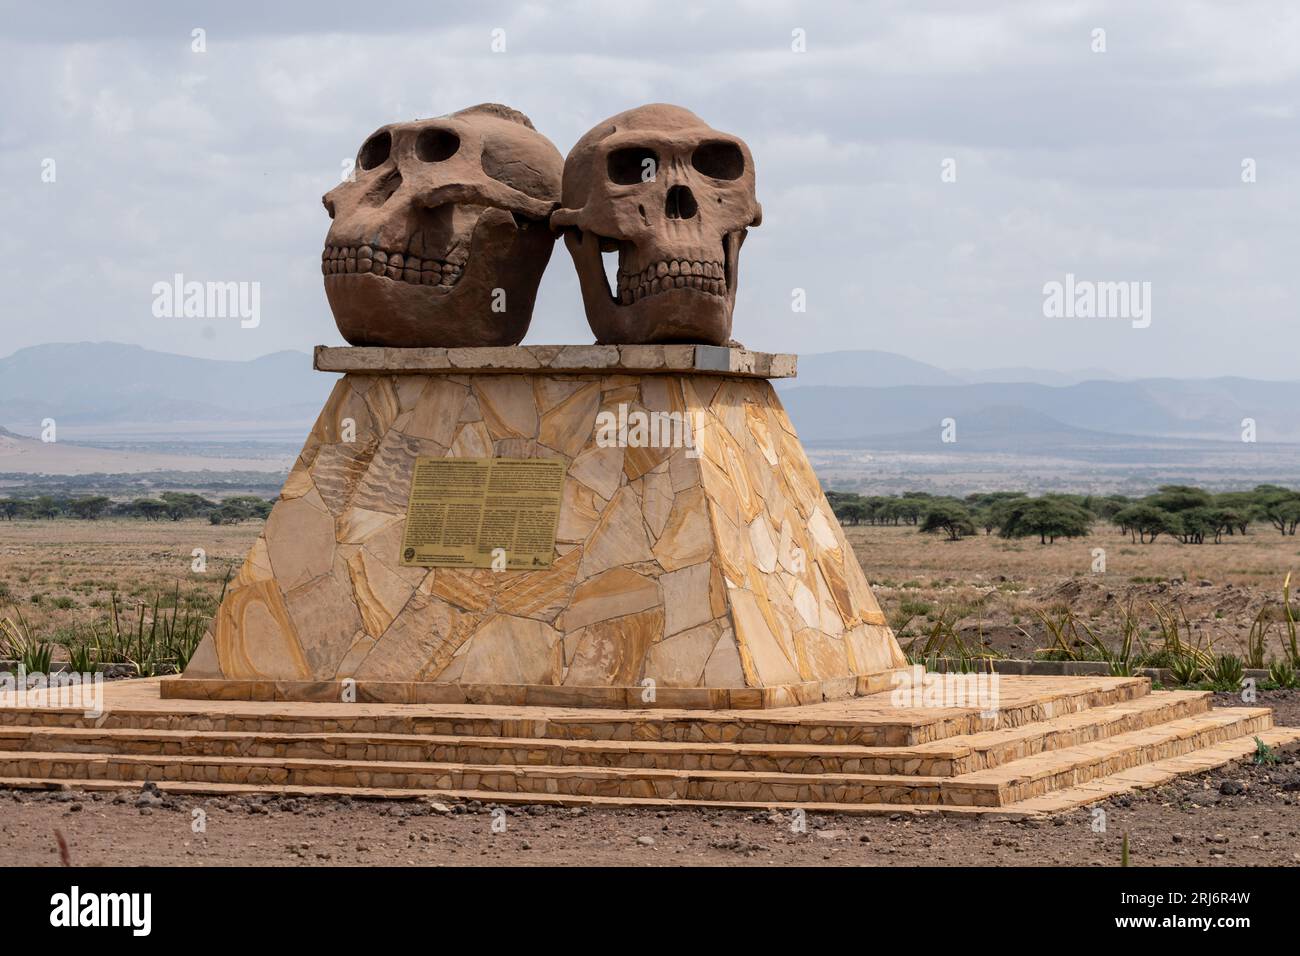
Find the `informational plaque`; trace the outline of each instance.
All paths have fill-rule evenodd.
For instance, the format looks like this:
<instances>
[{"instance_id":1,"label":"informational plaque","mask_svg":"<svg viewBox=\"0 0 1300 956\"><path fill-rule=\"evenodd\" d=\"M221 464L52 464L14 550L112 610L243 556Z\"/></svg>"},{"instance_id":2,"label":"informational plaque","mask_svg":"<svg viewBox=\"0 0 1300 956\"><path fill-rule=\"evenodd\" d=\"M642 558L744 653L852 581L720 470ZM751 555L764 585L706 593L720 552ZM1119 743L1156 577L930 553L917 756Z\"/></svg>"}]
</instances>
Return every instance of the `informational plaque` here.
<instances>
[{"instance_id":1,"label":"informational plaque","mask_svg":"<svg viewBox=\"0 0 1300 956\"><path fill-rule=\"evenodd\" d=\"M403 566L487 568L522 570L548 567L552 562L566 466L562 459L456 458L418 457L414 466L401 559Z\"/></svg>"}]
</instances>

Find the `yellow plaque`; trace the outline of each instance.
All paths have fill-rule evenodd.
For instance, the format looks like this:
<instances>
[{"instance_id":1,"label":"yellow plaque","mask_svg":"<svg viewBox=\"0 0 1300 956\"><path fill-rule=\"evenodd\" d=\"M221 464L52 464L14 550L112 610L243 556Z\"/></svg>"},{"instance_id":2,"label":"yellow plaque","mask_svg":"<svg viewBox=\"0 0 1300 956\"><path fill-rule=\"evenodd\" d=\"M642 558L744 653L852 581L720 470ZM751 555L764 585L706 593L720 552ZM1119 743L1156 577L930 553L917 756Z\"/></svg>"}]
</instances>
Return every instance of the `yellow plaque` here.
<instances>
[{"instance_id":1,"label":"yellow plaque","mask_svg":"<svg viewBox=\"0 0 1300 956\"><path fill-rule=\"evenodd\" d=\"M566 465L562 459L456 458L418 457L414 466L401 559L403 566L487 568L522 570L549 567L552 561Z\"/></svg>"}]
</instances>

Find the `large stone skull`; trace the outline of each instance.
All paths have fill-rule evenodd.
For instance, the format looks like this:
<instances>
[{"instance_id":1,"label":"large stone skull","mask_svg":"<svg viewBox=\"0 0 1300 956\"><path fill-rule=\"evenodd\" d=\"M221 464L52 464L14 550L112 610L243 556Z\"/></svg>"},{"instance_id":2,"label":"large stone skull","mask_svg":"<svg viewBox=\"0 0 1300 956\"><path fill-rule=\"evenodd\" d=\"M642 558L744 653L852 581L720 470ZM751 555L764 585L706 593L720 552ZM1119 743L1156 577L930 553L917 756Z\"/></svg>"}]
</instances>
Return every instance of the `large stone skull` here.
<instances>
[{"instance_id":1,"label":"large stone skull","mask_svg":"<svg viewBox=\"0 0 1300 956\"><path fill-rule=\"evenodd\" d=\"M565 159L561 207L551 218L552 227L562 232L578 272L588 321L600 344L685 342L724 344L730 337L740 248L749 227L761 223L761 207L755 197L755 170L748 146L737 137L713 129L685 108L655 103L619 114L598 125L580 139ZM617 280L608 281L601 253L618 254Z\"/></svg>"},{"instance_id":2,"label":"large stone skull","mask_svg":"<svg viewBox=\"0 0 1300 956\"><path fill-rule=\"evenodd\" d=\"M343 182L322 198L332 220L322 258L326 294L342 336L351 344L396 347L513 345L527 332L538 284L555 242L547 221L560 196L562 160L554 145L521 113L497 104L481 104L441 118L383 126L367 139L357 155L354 180Z\"/></svg>"}]
</instances>

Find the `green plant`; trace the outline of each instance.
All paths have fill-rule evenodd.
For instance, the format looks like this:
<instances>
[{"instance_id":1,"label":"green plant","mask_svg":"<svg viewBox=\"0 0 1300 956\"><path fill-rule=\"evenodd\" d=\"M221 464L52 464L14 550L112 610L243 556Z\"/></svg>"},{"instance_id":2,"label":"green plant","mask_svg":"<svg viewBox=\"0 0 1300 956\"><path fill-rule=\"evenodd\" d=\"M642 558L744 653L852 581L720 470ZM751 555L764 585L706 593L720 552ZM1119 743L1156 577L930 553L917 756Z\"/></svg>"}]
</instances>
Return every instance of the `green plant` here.
<instances>
[{"instance_id":1,"label":"green plant","mask_svg":"<svg viewBox=\"0 0 1300 956\"><path fill-rule=\"evenodd\" d=\"M1194 658L1187 656L1180 656L1169 661L1168 667L1172 681L1178 685L1189 685L1198 682L1201 677L1201 667Z\"/></svg>"},{"instance_id":2,"label":"green plant","mask_svg":"<svg viewBox=\"0 0 1300 956\"><path fill-rule=\"evenodd\" d=\"M1273 622L1269 617L1267 604L1260 609L1251 625L1250 631L1247 639L1247 664L1253 668L1262 668L1266 666L1265 640Z\"/></svg>"},{"instance_id":3,"label":"green plant","mask_svg":"<svg viewBox=\"0 0 1300 956\"><path fill-rule=\"evenodd\" d=\"M53 645L35 638L20 608L13 604L13 615L0 619L0 656L17 660L27 673L48 673L52 657Z\"/></svg>"},{"instance_id":4,"label":"green plant","mask_svg":"<svg viewBox=\"0 0 1300 956\"><path fill-rule=\"evenodd\" d=\"M1121 855L1121 867L1127 867L1130 865L1130 854L1128 833L1124 832L1122 836Z\"/></svg>"},{"instance_id":5,"label":"green plant","mask_svg":"<svg viewBox=\"0 0 1300 956\"><path fill-rule=\"evenodd\" d=\"M1254 739L1256 744L1256 750L1253 756L1253 762L1257 765L1271 765L1279 762L1278 756L1272 747L1264 743L1257 735Z\"/></svg>"},{"instance_id":6,"label":"green plant","mask_svg":"<svg viewBox=\"0 0 1300 956\"><path fill-rule=\"evenodd\" d=\"M78 642L68 647L70 669L75 672L84 674L93 672L95 668L94 656L91 647L88 643Z\"/></svg>"},{"instance_id":7,"label":"green plant","mask_svg":"<svg viewBox=\"0 0 1300 956\"><path fill-rule=\"evenodd\" d=\"M1244 674L1244 668L1241 658L1226 654L1218 656L1215 660L1212 668L1207 671L1205 675L1214 691L1235 691L1240 689Z\"/></svg>"},{"instance_id":8,"label":"green plant","mask_svg":"<svg viewBox=\"0 0 1300 956\"><path fill-rule=\"evenodd\" d=\"M913 663L920 663L943 657L955 658L961 673L969 672L974 662L991 659L996 656L994 652L978 647L973 648L964 641L956 625L962 616L960 608L945 606L937 611L929 624L929 630L914 637L903 649L908 660ZM918 647L923 637L925 641Z\"/></svg>"},{"instance_id":9,"label":"green plant","mask_svg":"<svg viewBox=\"0 0 1300 956\"><path fill-rule=\"evenodd\" d=\"M1269 668L1269 681L1279 688L1286 689L1294 689L1300 686L1300 679L1294 666L1289 660L1274 662Z\"/></svg>"},{"instance_id":10,"label":"green plant","mask_svg":"<svg viewBox=\"0 0 1300 956\"><path fill-rule=\"evenodd\" d=\"M1284 626L1287 633L1287 642L1284 646L1284 650L1292 666L1300 669L1300 647L1297 643L1297 628L1296 621L1291 608L1290 589L1291 575L1289 571L1284 579L1283 590L1283 604L1285 616Z\"/></svg>"}]
</instances>

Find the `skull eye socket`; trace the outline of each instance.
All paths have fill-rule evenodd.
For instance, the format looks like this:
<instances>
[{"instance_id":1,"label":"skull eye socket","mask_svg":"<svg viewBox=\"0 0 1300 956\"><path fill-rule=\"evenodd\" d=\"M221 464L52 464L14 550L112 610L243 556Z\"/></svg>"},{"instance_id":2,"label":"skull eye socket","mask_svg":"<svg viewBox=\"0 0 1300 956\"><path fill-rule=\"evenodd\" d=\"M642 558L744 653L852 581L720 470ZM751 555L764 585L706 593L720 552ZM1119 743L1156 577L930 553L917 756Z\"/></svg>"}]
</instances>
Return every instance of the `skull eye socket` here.
<instances>
[{"instance_id":1,"label":"skull eye socket","mask_svg":"<svg viewBox=\"0 0 1300 956\"><path fill-rule=\"evenodd\" d=\"M704 142L693 151L692 164L696 170L712 178L723 180L733 180L738 178L745 172L745 163L742 151L735 143L722 141Z\"/></svg>"},{"instance_id":2,"label":"skull eye socket","mask_svg":"<svg viewBox=\"0 0 1300 956\"><path fill-rule=\"evenodd\" d=\"M436 128L430 128L421 131L416 139L415 152L418 159L424 162L439 162L447 160L456 153L460 145L460 138L451 130Z\"/></svg>"},{"instance_id":3,"label":"skull eye socket","mask_svg":"<svg viewBox=\"0 0 1300 956\"><path fill-rule=\"evenodd\" d=\"M358 154L358 165L365 170L373 169L388 159L391 151L392 139L390 132L382 131L369 138L363 145Z\"/></svg>"},{"instance_id":4,"label":"skull eye socket","mask_svg":"<svg viewBox=\"0 0 1300 956\"><path fill-rule=\"evenodd\" d=\"M633 185L654 180L656 174L659 160L656 151L646 147L626 147L612 151L607 158L607 173L610 180L619 185Z\"/></svg>"}]
</instances>

